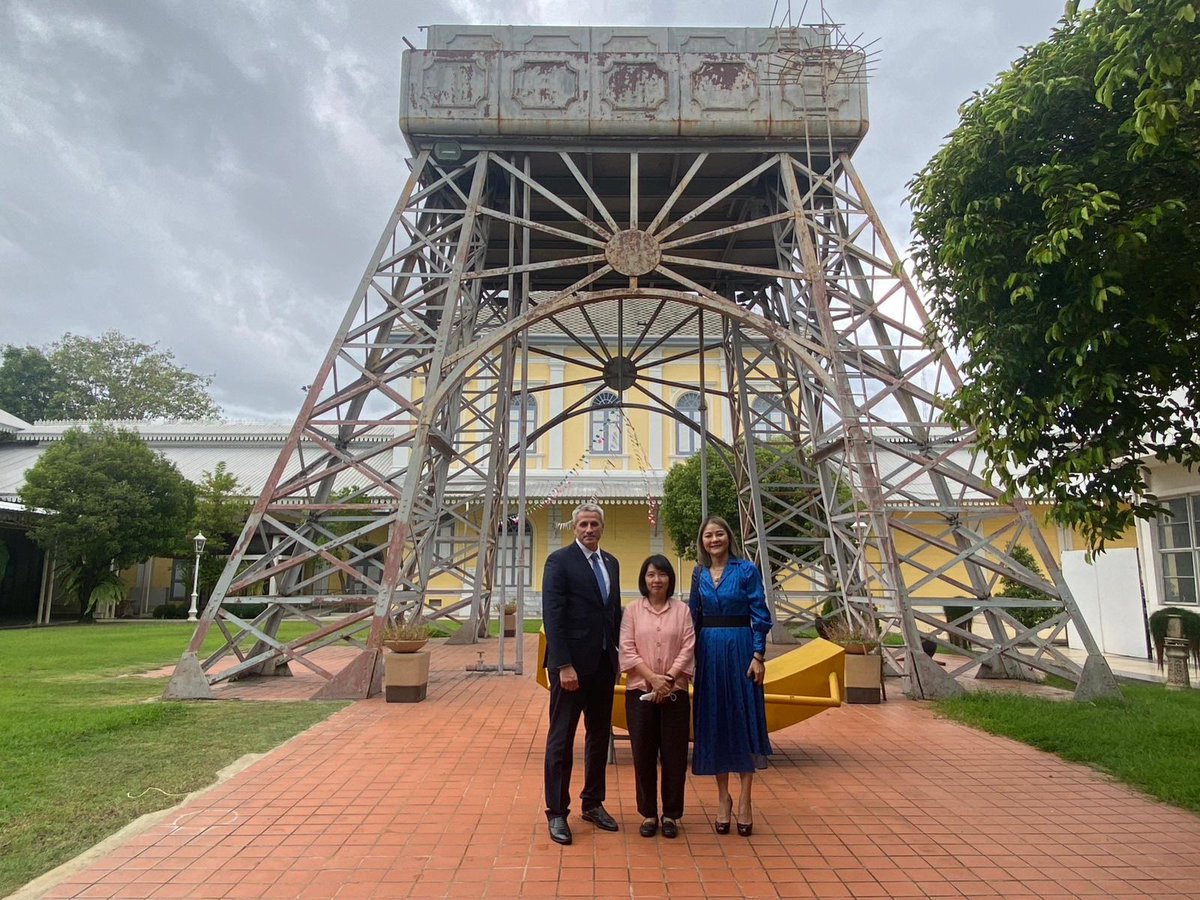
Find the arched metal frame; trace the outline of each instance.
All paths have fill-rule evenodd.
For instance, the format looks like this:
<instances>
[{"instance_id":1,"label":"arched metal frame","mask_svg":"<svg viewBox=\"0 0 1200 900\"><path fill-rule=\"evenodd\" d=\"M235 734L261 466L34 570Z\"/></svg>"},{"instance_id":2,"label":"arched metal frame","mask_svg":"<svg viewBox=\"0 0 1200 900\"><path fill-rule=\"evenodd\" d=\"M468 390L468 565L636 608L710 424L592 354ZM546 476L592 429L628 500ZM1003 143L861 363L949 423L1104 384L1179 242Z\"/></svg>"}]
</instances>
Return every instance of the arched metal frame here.
<instances>
[{"instance_id":1,"label":"arched metal frame","mask_svg":"<svg viewBox=\"0 0 1200 900\"><path fill-rule=\"evenodd\" d=\"M602 391L708 434L709 410L721 403L734 428L727 454L736 479L746 550L764 570L780 642L827 607L904 641L886 652L917 697L945 696L960 689L951 677L972 665L1014 675L1025 665L1081 681L1083 673L1052 642L1071 621L1083 637L1101 692L1113 681L1031 513L1020 502L1008 503L980 475L971 432L942 423L940 394L957 386L959 376L939 348L925 346L925 313L846 154L798 148L759 152L738 144L647 150L615 143L589 148L464 145L462 161L445 165L421 151L376 252L166 694L175 697L210 697L214 682L300 663L326 679L320 697L361 697L379 689L381 629L394 618L468 613L459 640L476 640L492 608L498 525L514 514L525 527L528 442L589 409ZM579 397L528 433L510 434L512 404L553 386L529 384L529 359L558 359L571 369ZM433 613L425 603L428 586L443 575L463 584L459 597ZM967 660L947 673L920 650L922 632ZM328 672L312 653L333 643L357 647L354 662ZM1001 577L1046 591L1049 602L995 597ZM676 411L668 398L684 388L702 392L700 424ZM1052 606L1050 622L1029 630L1009 613L1013 606ZM299 640L281 640L277 626L286 615L308 618L316 629ZM1049 576L1038 577L1011 557L1012 546L1031 542ZM667 362L694 362L699 383L674 383L659 374ZM253 622L234 615L227 604L252 597L267 606ZM969 631L964 616L946 623L944 608L964 606L985 628ZM203 661L199 648L215 626L226 642ZM257 534L270 551L250 562L245 551ZM704 371L715 365L725 384L706 387ZM328 593L331 573L354 589ZM333 621L316 614L336 608L348 611Z\"/></svg>"}]
</instances>

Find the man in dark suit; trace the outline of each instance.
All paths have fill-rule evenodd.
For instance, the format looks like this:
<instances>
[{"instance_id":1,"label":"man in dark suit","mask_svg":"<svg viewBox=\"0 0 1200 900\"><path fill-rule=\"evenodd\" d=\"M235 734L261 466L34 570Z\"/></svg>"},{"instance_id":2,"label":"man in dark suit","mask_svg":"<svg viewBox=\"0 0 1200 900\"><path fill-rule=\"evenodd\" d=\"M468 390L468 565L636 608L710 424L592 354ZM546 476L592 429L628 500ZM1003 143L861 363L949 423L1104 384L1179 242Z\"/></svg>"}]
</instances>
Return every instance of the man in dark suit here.
<instances>
[{"instance_id":1,"label":"man in dark suit","mask_svg":"<svg viewBox=\"0 0 1200 900\"><path fill-rule=\"evenodd\" d=\"M584 503L575 510L571 519L576 541L546 557L542 589L544 626L547 650L544 662L550 685L549 725L545 757L545 798L550 837L559 844L570 844L572 839L568 821L574 738L581 713L585 724L584 786L581 795L581 817L604 830L618 831L618 824L604 808L606 764L610 735L614 688L618 673L618 646L621 611L618 561L598 548L604 525L604 511L596 504Z\"/></svg>"}]
</instances>

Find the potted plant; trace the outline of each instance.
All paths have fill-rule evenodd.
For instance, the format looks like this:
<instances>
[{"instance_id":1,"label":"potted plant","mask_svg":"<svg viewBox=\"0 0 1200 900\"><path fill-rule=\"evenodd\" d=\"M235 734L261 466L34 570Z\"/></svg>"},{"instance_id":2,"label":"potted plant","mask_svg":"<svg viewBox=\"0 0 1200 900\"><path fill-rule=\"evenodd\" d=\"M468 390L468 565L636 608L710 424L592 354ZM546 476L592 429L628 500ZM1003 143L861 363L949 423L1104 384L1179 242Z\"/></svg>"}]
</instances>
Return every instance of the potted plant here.
<instances>
[{"instance_id":1,"label":"potted plant","mask_svg":"<svg viewBox=\"0 0 1200 900\"><path fill-rule=\"evenodd\" d=\"M418 702L426 699L430 665L430 652L422 649L429 638L429 625L398 622L385 627L382 644L392 651L384 657L384 693L386 702Z\"/></svg>"},{"instance_id":2,"label":"potted plant","mask_svg":"<svg viewBox=\"0 0 1200 900\"><path fill-rule=\"evenodd\" d=\"M516 633L516 617L517 605L515 601L509 601L505 603L503 610L503 633L505 637L515 637Z\"/></svg>"},{"instance_id":3,"label":"potted plant","mask_svg":"<svg viewBox=\"0 0 1200 900\"><path fill-rule=\"evenodd\" d=\"M880 645L878 638L870 633L861 624L842 619L819 619L816 629L820 637L842 646L847 654L860 655L877 652Z\"/></svg>"},{"instance_id":4,"label":"potted plant","mask_svg":"<svg viewBox=\"0 0 1200 900\"><path fill-rule=\"evenodd\" d=\"M847 703L880 703L883 697L883 673L879 639L860 624L845 619L819 620L817 630L821 637L843 647L846 653L844 682Z\"/></svg>"},{"instance_id":5,"label":"potted plant","mask_svg":"<svg viewBox=\"0 0 1200 900\"><path fill-rule=\"evenodd\" d=\"M429 637L429 627L425 624L413 624L400 622L388 625L384 630L382 640L383 646L395 653L411 653L421 650L427 642Z\"/></svg>"},{"instance_id":6,"label":"potted plant","mask_svg":"<svg viewBox=\"0 0 1200 900\"><path fill-rule=\"evenodd\" d=\"M1149 625L1159 669L1163 668L1168 619L1174 614L1182 619L1183 636L1188 642L1192 664L1200 670L1200 616L1195 611L1174 607L1163 607L1149 616Z\"/></svg>"}]
</instances>

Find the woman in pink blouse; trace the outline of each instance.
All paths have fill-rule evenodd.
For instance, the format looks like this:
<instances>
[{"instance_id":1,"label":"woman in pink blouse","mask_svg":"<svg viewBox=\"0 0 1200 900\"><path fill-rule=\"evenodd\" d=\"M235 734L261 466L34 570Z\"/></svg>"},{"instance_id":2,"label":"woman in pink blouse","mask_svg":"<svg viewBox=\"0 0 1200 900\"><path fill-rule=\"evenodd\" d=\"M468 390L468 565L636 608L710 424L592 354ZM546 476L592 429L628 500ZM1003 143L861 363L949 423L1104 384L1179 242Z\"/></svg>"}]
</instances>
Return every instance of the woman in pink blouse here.
<instances>
[{"instance_id":1,"label":"woman in pink blouse","mask_svg":"<svg viewBox=\"0 0 1200 900\"><path fill-rule=\"evenodd\" d=\"M694 671L695 632L688 606L673 598L677 578L670 561L660 554L647 557L639 572L638 583L642 598L624 610L620 636L620 669L627 673L625 703L635 771L637 809L645 818L638 832L644 837L654 837L659 826L657 778L659 760L662 768L662 833L665 838L676 838L683 808L690 722L689 682Z\"/></svg>"}]
</instances>

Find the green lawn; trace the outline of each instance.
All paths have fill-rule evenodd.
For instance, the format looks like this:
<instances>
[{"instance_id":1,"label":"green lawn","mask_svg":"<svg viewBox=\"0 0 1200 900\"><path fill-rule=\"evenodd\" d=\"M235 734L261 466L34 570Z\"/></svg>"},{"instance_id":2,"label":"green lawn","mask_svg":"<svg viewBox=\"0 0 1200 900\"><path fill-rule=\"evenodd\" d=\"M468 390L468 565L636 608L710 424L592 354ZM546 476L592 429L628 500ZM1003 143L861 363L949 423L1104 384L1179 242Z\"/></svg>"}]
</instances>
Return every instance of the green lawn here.
<instances>
[{"instance_id":1,"label":"green lawn","mask_svg":"<svg viewBox=\"0 0 1200 900\"><path fill-rule=\"evenodd\" d=\"M332 702L158 702L167 679L146 679L135 675L176 661L193 631L185 621L139 624L73 626L0 632L0 897L79 853L140 815L179 802L178 796L212 783L218 771L245 754L268 750L346 705Z\"/></svg>"},{"instance_id":2,"label":"green lawn","mask_svg":"<svg viewBox=\"0 0 1200 900\"><path fill-rule=\"evenodd\" d=\"M983 692L935 703L935 709L948 717L995 734L1007 736L1067 759L1089 765L1170 804L1200 813L1200 765L1196 764L1196 747L1200 742L1200 691L1169 692L1161 685L1135 681L1121 681L1125 702L1099 701L1092 703L1061 702L1020 695Z\"/></svg>"},{"instance_id":3,"label":"green lawn","mask_svg":"<svg viewBox=\"0 0 1200 900\"><path fill-rule=\"evenodd\" d=\"M460 622L443 619L439 619L429 623L432 637L446 637L457 632L463 626ZM523 623L523 633L530 634L535 634L539 632L542 626L542 620L526 618ZM496 637L499 633L499 622L492 619L489 623L489 634Z\"/></svg>"}]
</instances>

